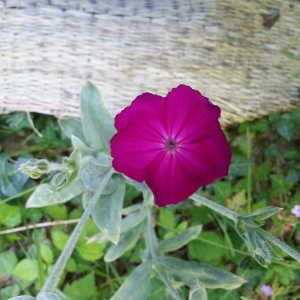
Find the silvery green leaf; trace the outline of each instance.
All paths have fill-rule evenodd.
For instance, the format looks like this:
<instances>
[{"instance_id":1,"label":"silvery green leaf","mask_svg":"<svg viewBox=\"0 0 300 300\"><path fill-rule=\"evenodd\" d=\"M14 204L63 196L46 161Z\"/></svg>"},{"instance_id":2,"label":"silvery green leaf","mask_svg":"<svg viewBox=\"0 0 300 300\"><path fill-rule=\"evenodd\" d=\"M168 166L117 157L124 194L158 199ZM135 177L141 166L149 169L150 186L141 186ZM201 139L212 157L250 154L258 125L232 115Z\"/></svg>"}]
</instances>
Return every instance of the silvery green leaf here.
<instances>
[{"instance_id":1,"label":"silvery green leaf","mask_svg":"<svg viewBox=\"0 0 300 300\"><path fill-rule=\"evenodd\" d=\"M212 266L195 262L185 261L177 258L160 256L162 257L157 257L157 262L162 266L167 269L168 273L172 276L177 280L181 281L187 285L191 286L197 282L201 282L205 288L215 289L220 288L229 290L238 288L239 287L246 282L244 279L229 272Z\"/></svg>"},{"instance_id":2,"label":"silvery green leaf","mask_svg":"<svg viewBox=\"0 0 300 300\"><path fill-rule=\"evenodd\" d=\"M141 183L130 178L126 176L123 176L127 179L126 180L129 184L134 186L138 191L142 192L148 189L146 184L143 182Z\"/></svg>"},{"instance_id":3,"label":"silvery green leaf","mask_svg":"<svg viewBox=\"0 0 300 300\"><path fill-rule=\"evenodd\" d=\"M76 179L67 186L61 190L57 192L49 192L50 186L49 184L43 184L39 185L29 198L27 201L26 206L27 208L38 207L42 207L60 203L64 203L70 200L81 193L86 190L86 188L81 179Z\"/></svg>"},{"instance_id":4,"label":"silvery green leaf","mask_svg":"<svg viewBox=\"0 0 300 300\"><path fill-rule=\"evenodd\" d=\"M83 131L82 123L80 119L76 118L68 117L66 117L59 120L58 121L59 126L66 135L68 137L71 139L72 136L76 136L79 139L84 143L87 144Z\"/></svg>"},{"instance_id":5,"label":"silvery green leaf","mask_svg":"<svg viewBox=\"0 0 300 300\"><path fill-rule=\"evenodd\" d=\"M109 241L105 235L101 232L99 232L93 235L89 238L88 237L87 243L91 243L96 242L100 244L105 244L109 242Z\"/></svg>"},{"instance_id":6,"label":"silvery green leaf","mask_svg":"<svg viewBox=\"0 0 300 300\"><path fill-rule=\"evenodd\" d=\"M117 183L114 178L111 178L103 191L102 195L109 195L113 193L117 188ZM124 193L125 195L125 190ZM124 194L123 197L124 199Z\"/></svg>"},{"instance_id":7,"label":"silvery green leaf","mask_svg":"<svg viewBox=\"0 0 300 300\"><path fill-rule=\"evenodd\" d=\"M31 296L27 296L23 295L25 296L19 296L8 299L10 300L35 300L35 298Z\"/></svg>"},{"instance_id":8,"label":"silvery green leaf","mask_svg":"<svg viewBox=\"0 0 300 300\"><path fill-rule=\"evenodd\" d=\"M91 162L96 166L99 168L100 167L105 167L107 168L112 166L112 158L103 152L99 152L97 153L96 153L95 157L92 158Z\"/></svg>"},{"instance_id":9,"label":"silvery green leaf","mask_svg":"<svg viewBox=\"0 0 300 300\"><path fill-rule=\"evenodd\" d=\"M61 299L57 294L49 292L42 292L44 293L39 293L37 296L36 300L59 300Z\"/></svg>"},{"instance_id":10,"label":"silvery green leaf","mask_svg":"<svg viewBox=\"0 0 300 300\"><path fill-rule=\"evenodd\" d=\"M207 293L205 287L200 283L201 284L197 283L195 285L191 287L191 288L189 296L189 300L207 300Z\"/></svg>"},{"instance_id":11,"label":"silvery green leaf","mask_svg":"<svg viewBox=\"0 0 300 300\"><path fill-rule=\"evenodd\" d=\"M122 215L128 215L136 211L141 209L142 205L143 204L135 204L130 206L129 206L125 208L123 208L122 213Z\"/></svg>"},{"instance_id":12,"label":"silvery green leaf","mask_svg":"<svg viewBox=\"0 0 300 300\"><path fill-rule=\"evenodd\" d=\"M110 140L116 132L113 119L104 105L101 99L100 93L95 85L91 83L87 82L83 88L81 92L81 112L83 128L83 131L87 141L92 148L106 150L108 153L110 150Z\"/></svg>"},{"instance_id":13,"label":"silvery green leaf","mask_svg":"<svg viewBox=\"0 0 300 300\"><path fill-rule=\"evenodd\" d=\"M121 232L122 211L124 195L125 195L125 181L122 175L114 174L112 179L115 182L116 186L115 190L111 193L107 195L101 195L96 204L93 210L92 215L94 221L98 227L109 240L115 244L117 244L119 240Z\"/></svg>"},{"instance_id":14,"label":"silvery green leaf","mask_svg":"<svg viewBox=\"0 0 300 300\"><path fill-rule=\"evenodd\" d=\"M197 225L199 226L194 226L189 228L185 231L173 237L159 242L158 246L161 251L166 252L173 251L178 249L189 243L191 241L197 238L200 233L202 229L202 225Z\"/></svg>"},{"instance_id":15,"label":"silvery green leaf","mask_svg":"<svg viewBox=\"0 0 300 300\"><path fill-rule=\"evenodd\" d=\"M116 293L110 300L143 300L148 298L151 292L151 262L145 262L136 267L122 285Z\"/></svg>"},{"instance_id":16,"label":"silvery green leaf","mask_svg":"<svg viewBox=\"0 0 300 300\"><path fill-rule=\"evenodd\" d=\"M273 215L282 210L283 208L274 207L272 206L267 206L269 207L264 207L253 212L254 213L242 215L245 218L251 218L255 221L261 221L268 218Z\"/></svg>"},{"instance_id":17,"label":"silvery green leaf","mask_svg":"<svg viewBox=\"0 0 300 300\"><path fill-rule=\"evenodd\" d=\"M121 236L118 245L112 244L109 248L104 257L104 261L106 262L110 262L114 261L120 257L127 251L133 248L139 240L143 225L143 223L128 231L122 235Z\"/></svg>"},{"instance_id":18,"label":"silvery green leaf","mask_svg":"<svg viewBox=\"0 0 300 300\"><path fill-rule=\"evenodd\" d=\"M273 247L273 245L268 241L267 240L266 244L269 251L269 256L270 254L271 259L276 260L282 260L283 258L278 255L278 254Z\"/></svg>"},{"instance_id":19,"label":"silvery green leaf","mask_svg":"<svg viewBox=\"0 0 300 300\"><path fill-rule=\"evenodd\" d=\"M81 167L79 172L79 176L82 180L88 189L95 192L100 183L104 177L104 173L105 174L107 170L105 170L100 173L100 169L98 174L91 171L90 164L90 162Z\"/></svg>"},{"instance_id":20,"label":"silvery green leaf","mask_svg":"<svg viewBox=\"0 0 300 300\"><path fill-rule=\"evenodd\" d=\"M271 263L273 258L273 260L280 260L282 259L276 252L273 248L272 244L262 236L261 235L259 231L255 230L245 230L242 235L242 237L249 251L253 257L258 263L267 268L267 265Z\"/></svg>"},{"instance_id":21,"label":"silvery green leaf","mask_svg":"<svg viewBox=\"0 0 300 300\"><path fill-rule=\"evenodd\" d=\"M257 249L257 238L259 238L254 230L248 230L243 233L244 235L244 240L247 244L247 247L253 249Z\"/></svg>"},{"instance_id":22,"label":"silvery green leaf","mask_svg":"<svg viewBox=\"0 0 300 300\"><path fill-rule=\"evenodd\" d=\"M100 183L104 177L106 172L111 168L111 164L109 160L110 159L104 160L106 159L99 155L100 156L96 158L94 157L85 157L85 159L89 161L82 165L79 172L79 176L82 180L86 186L86 187L92 191L96 191ZM113 179L111 179L106 186L102 194L109 194L113 192L116 188L116 184ZM106 157L108 156L103 153Z\"/></svg>"},{"instance_id":23,"label":"silvery green leaf","mask_svg":"<svg viewBox=\"0 0 300 300\"><path fill-rule=\"evenodd\" d=\"M87 146L86 145L83 141L76 136L72 135L71 138L72 145L74 149L78 149L84 153L91 155L95 153L95 150L92 149Z\"/></svg>"},{"instance_id":24,"label":"silvery green leaf","mask_svg":"<svg viewBox=\"0 0 300 300\"><path fill-rule=\"evenodd\" d=\"M147 211L146 209L142 209L142 210L135 212L129 215L122 220L121 225L121 233L124 233L134 227L141 223L146 217L147 213Z\"/></svg>"},{"instance_id":25,"label":"silvery green leaf","mask_svg":"<svg viewBox=\"0 0 300 300\"><path fill-rule=\"evenodd\" d=\"M9 154L7 153L0 153L0 193L1 193L5 196L10 197L15 195L21 192L24 185L27 181L29 176L25 174L18 171L18 168L20 164L25 163L25 160L27 161L27 159L22 159L19 158L16 164L12 164L8 162Z\"/></svg>"}]
</instances>

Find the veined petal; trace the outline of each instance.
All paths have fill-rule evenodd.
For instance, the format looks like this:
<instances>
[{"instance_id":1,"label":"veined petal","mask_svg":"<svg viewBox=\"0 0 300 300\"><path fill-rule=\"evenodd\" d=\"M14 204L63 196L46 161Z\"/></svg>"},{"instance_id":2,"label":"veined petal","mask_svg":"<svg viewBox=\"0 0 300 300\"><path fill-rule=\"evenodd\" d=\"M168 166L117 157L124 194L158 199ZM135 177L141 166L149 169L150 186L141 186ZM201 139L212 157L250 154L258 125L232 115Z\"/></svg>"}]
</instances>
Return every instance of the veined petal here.
<instances>
[{"instance_id":1,"label":"veined petal","mask_svg":"<svg viewBox=\"0 0 300 300\"><path fill-rule=\"evenodd\" d=\"M196 191L199 187L198 183L195 184L195 180L190 181L186 174L186 166L182 165L176 154L168 153L170 152L162 151L164 152L159 152L152 162L144 169L146 176L146 182L152 191L154 195L154 199L155 203L159 206L163 206L171 204L175 204L186 199Z\"/></svg>"},{"instance_id":2,"label":"veined petal","mask_svg":"<svg viewBox=\"0 0 300 300\"><path fill-rule=\"evenodd\" d=\"M164 106L165 126L168 134L179 141L193 134L196 130L204 136L210 133L214 128L219 127L218 119L220 116L220 108L210 102L208 98L204 97L201 93L188 86L180 85L178 87L171 90L166 97Z\"/></svg>"},{"instance_id":3,"label":"veined petal","mask_svg":"<svg viewBox=\"0 0 300 300\"><path fill-rule=\"evenodd\" d=\"M137 181L141 182L145 180L145 175L143 170L156 156L163 148L163 140L156 135L142 129L130 123L123 129L116 134L111 140L111 154L113 158L112 164L116 171L120 172Z\"/></svg>"},{"instance_id":4,"label":"veined petal","mask_svg":"<svg viewBox=\"0 0 300 300\"><path fill-rule=\"evenodd\" d=\"M156 204L160 206L175 204L188 198L200 187L211 183L215 180L227 175L231 158L230 147L220 126L218 119L220 115L220 108L212 103L205 97L188 86L180 85L169 93L165 98L148 93L142 95L136 98L129 107L123 110L116 118L115 125L118 132L111 141L113 165L116 170L140 182L145 180L155 197Z\"/></svg>"},{"instance_id":5,"label":"veined petal","mask_svg":"<svg viewBox=\"0 0 300 300\"><path fill-rule=\"evenodd\" d=\"M165 133L165 129L163 125L163 112L164 98L160 96L149 93L144 93L136 98L131 104L130 106L126 108L117 115L115 121L115 126L118 131L125 128L129 123L131 123L146 130L146 131L154 133L161 136Z\"/></svg>"},{"instance_id":6,"label":"veined petal","mask_svg":"<svg viewBox=\"0 0 300 300\"><path fill-rule=\"evenodd\" d=\"M207 185L211 183L215 180L228 175L228 171L231 160L231 153L229 144L224 133L220 129L213 133L203 138L197 139L195 141L181 145L177 152L180 156L179 159L185 167L186 175L190 181L194 181L194 184Z\"/></svg>"}]
</instances>

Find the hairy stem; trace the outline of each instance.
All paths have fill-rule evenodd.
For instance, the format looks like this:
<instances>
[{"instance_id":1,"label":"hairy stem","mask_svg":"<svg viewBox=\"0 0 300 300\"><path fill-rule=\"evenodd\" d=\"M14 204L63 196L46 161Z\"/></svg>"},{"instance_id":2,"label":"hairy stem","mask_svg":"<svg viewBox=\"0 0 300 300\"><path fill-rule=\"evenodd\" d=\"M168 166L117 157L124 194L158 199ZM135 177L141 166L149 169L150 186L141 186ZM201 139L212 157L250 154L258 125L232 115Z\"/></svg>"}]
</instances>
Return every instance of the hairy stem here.
<instances>
[{"instance_id":1,"label":"hairy stem","mask_svg":"<svg viewBox=\"0 0 300 300\"><path fill-rule=\"evenodd\" d=\"M148 246L150 249L150 253L154 268L157 273L174 299L177 300L183 300L178 294L177 292L172 286L168 279L163 273L160 268L160 266L156 261L157 256L157 252L156 237L152 222L152 206L148 205L147 220L147 224Z\"/></svg>"},{"instance_id":2,"label":"hairy stem","mask_svg":"<svg viewBox=\"0 0 300 300\"><path fill-rule=\"evenodd\" d=\"M249 163L251 159L251 149L252 151L251 142L251 138L249 125L247 126L246 137L247 155L248 162L247 175L247 212L250 213L251 213L252 201L252 195L251 190L252 183L251 181L252 165Z\"/></svg>"},{"instance_id":3,"label":"hairy stem","mask_svg":"<svg viewBox=\"0 0 300 300\"><path fill-rule=\"evenodd\" d=\"M56 287L65 267L67 262L71 255L75 247L77 241L82 231L85 224L89 218L97 201L102 193L109 180L114 172L115 171L111 168L105 175L94 195L90 201L81 218L70 237L65 247L60 256L55 264L51 273L41 291L41 292L53 292Z\"/></svg>"},{"instance_id":4,"label":"hairy stem","mask_svg":"<svg viewBox=\"0 0 300 300\"><path fill-rule=\"evenodd\" d=\"M238 220L237 219L237 213L223 206L216 203L201 196L197 194L193 194L190 198L199 203L210 208L211 209L228 218L234 221Z\"/></svg>"}]
</instances>

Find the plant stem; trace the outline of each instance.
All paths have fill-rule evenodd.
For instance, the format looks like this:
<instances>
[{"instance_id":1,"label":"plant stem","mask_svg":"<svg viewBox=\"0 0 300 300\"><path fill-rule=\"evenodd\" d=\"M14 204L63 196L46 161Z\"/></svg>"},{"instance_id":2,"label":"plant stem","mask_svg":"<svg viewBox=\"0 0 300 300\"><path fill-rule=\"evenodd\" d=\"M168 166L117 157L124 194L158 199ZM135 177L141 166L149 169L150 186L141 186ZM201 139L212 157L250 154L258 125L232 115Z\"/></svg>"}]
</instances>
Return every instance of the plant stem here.
<instances>
[{"instance_id":1,"label":"plant stem","mask_svg":"<svg viewBox=\"0 0 300 300\"><path fill-rule=\"evenodd\" d=\"M67 262L71 255L75 247L77 241L80 235L85 224L89 218L92 212L95 205L112 175L114 171L112 167L111 169L107 171L99 186L84 212L80 220L76 226L60 256L54 266L52 271L40 293L45 292L53 292L56 287L59 280L62 274Z\"/></svg>"},{"instance_id":2,"label":"plant stem","mask_svg":"<svg viewBox=\"0 0 300 300\"><path fill-rule=\"evenodd\" d=\"M152 206L148 205L147 218L147 227L148 245L150 249L150 253L154 268L157 273L175 300L183 300L178 294L177 292L172 286L168 279L163 273L160 268L160 265L156 262L157 254L156 236L153 228L152 219Z\"/></svg>"},{"instance_id":3,"label":"plant stem","mask_svg":"<svg viewBox=\"0 0 300 300\"><path fill-rule=\"evenodd\" d=\"M206 206L224 216L234 221L238 220L237 219L237 213L223 206L216 203L201 196L197 194L193 194L190 198L197 202L202 204L202 205Z\"/></svg>"},{"instance_id":4,"label":"plant stem","mask_svg":"<svg viewBox=\"0 0 300 300\"><path fill-rule=\"evenodd\" d=\"M175 300L183 300L178 294L176 290L174 289L169 281L160 269L160 268L156 262L154 265L154 267L157 273L169 291Z\"/></svg>"},{"instance_id":5,"label":"plant stem","mask_svg":"<svg viewBox=\"0 0 300 300\"><path fill-rule=\"evenodd\" d=\"M150 251L150 253L152 260L156 260L157 255L156 254L157 248L156 250L155 244L156 236L155 238L155 233L153 229L152 218L152 207L149 206L148 208L147 215L147 223L148 239Z\"/></svg>"},{"instance_id":6,"label":"plant stem","mask_svg":"<svg viewBox=\"0 0 300 300\"><path fill-rule=\"evenodd\" d=\"M247 155L248 162L247 175L247 212L250 213L251 213L252 201L251 186L252 186L251 180L252 166L250 163L251 157L251 138L249 125L247 125L246 137Z\"/></svg>"},{"instance_id":7,"label":"plant stem","mask_svg":"<svg viewBox=\"0 0 300 300\"><path fill-rule=\"evenodd\" d=\"M6 200L1 199L1 201L0 206L2 202L3 203L4 203L8 202L14 199L19 198L24 195L33 191L36 189L36 185L35 187L30 188L15 195L5 199Z\"/></svg>"}]
</instances>

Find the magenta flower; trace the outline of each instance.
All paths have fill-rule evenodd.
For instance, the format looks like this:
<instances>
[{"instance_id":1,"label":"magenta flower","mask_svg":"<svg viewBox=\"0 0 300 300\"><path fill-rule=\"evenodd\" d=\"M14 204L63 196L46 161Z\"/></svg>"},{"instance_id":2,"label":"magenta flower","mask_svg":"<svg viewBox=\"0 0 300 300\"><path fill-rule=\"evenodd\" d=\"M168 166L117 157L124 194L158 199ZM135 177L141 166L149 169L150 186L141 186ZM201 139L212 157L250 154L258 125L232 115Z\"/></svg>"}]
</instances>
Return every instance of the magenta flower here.
<instances>
[{"instance_id":1,"label":"magenta flower","mask_svg":"<svg viewBox=\"0 0 300 300\"><path fill-rule=\"evenodd\" d=\"M291 211L297 218L300 218L300 205L296 204L298 205L295 205Z\"/></svg>"},{"instance_id":2,"label":"magenta flower","mask_svg":"<svg viewBox=\"0 0 300 300\"><path fill-rule=\"evenodd\" d=\"M227 175L231 159L230 147L220 126L218 119L220 115L220 108L212 103L197 91L188 86L181 85L170 91L166 97L145 93L137 97L132 104L116 116L115 125L117 132L111 141L111 153L115 170L139 182L145 181L154 194L156 204L160 206L175 204L188 198L203 185L208 185L217 179Z\"/></svg>"},{"instance_id":3,"label":"magenta flower","mask_svg":"<svg viewBox=\"0 0 300 300\"><path fill-rule=\"evenodd\" d=\"M265 297L266 295L266 297L273 296L274 294L274 293L271 286L269 285L265 285L264 283L261 287L261 290Z\"/></svg>"}]
</instances>

